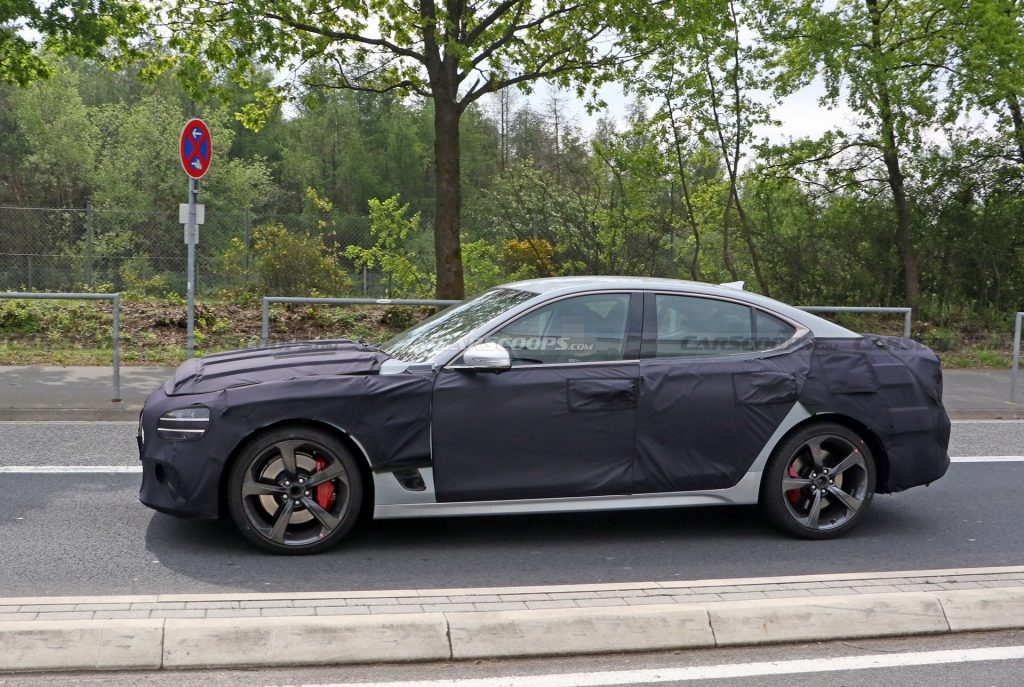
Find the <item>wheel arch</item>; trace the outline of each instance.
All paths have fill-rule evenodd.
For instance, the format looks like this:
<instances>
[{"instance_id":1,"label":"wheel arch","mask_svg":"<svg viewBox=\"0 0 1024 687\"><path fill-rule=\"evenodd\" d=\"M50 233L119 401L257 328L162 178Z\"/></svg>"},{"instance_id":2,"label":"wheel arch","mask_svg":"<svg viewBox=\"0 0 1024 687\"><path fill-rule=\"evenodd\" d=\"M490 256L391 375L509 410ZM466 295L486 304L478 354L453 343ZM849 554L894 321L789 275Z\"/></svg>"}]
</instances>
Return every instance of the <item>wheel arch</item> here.
<instances>
[{"instance_id":1,"label":"wheel arch","mask_svg":"<svg viewBox=\"0 0 1024 687\"><path fill-rule=\"evenodd\" d=\"M351 451L359 468L364 494L360 520L373 511L374 489L370 459L362 445L344 429L324 421L299 418L278 420L271 424L255 429L238 442L225 461L220 477L218 488L218 512L221 518L227 517L227 489L232 466L247 446L264 434L288 426L296 426L314 428L328 433L335 437Z\"/></svg>"},{"instance_id":2,"label":"wheel arch","mask_svg":"<svg viewBox=\"0 0 1024 687\"><path fill-rule=\"evenodd\" d=\"M864 440L870 450L875 463L876 472L875 493L888 493L887 488L889 473L889 457L883 442L877 434L861 422L847 415L833 412L823 412L811 416L796 424L785 433L773 447L773 451L792 435L814 424L824 422L833 422L844 426L857 434Z\"/></svg>"}]
</instances>

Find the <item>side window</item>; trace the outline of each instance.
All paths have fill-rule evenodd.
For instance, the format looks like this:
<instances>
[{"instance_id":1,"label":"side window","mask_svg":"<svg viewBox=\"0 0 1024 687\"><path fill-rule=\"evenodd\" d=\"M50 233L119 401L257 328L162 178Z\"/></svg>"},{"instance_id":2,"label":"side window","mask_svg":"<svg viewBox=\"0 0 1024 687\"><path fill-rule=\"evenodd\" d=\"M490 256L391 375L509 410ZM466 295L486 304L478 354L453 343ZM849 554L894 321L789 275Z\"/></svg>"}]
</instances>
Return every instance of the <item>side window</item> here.
<instances>
[{"instance_id":1,"label":"side window","mask_svg":"<svg viewBox=\"0 0 1024 687\"><path fill-rule=\"evenodd\" d=\"M630 295L616 293L587 295L564 299L538 309L519 318L486 339L498 343L509 350L513 366L545 364L623 360Z\"/></svg>"},{"instance_id":2,"label":"side window","mask_svg":"<svg viewBox=\"0 0 1024 687\"><path fill-rule=\"evenodd\" d=\"M652 338L650 331L645 337L645 345L652 345L656 357L684 357L717 356L774 349L787 341L796 333L794 327L774 316L742 304L702 297L655 294L656 329Z\"/></svg>"},{"instance_id":3,"label":"side window","mask_svg":"<svg viewBox=\"0 0 1024 687\"><path fill-rule=\"evenodd\" d=\"M751 308L731 302L699 297L656 294L655 299L656 330L654 340L655 357L677 357L718 356L753 351L754 341L752 329Z\"/></svg>"},{"instance_id":4,"label":"side window","mask_svg":"<svg viewBox=\"0 0 1024 687\"><path fill-rule=\"evenodd\" d=\"M795 328L789 324L769 314L756 310L754 340L755 338L755 349L760 351L773 349L788 341L795 333Z\"/></svg>"}]
</instances>

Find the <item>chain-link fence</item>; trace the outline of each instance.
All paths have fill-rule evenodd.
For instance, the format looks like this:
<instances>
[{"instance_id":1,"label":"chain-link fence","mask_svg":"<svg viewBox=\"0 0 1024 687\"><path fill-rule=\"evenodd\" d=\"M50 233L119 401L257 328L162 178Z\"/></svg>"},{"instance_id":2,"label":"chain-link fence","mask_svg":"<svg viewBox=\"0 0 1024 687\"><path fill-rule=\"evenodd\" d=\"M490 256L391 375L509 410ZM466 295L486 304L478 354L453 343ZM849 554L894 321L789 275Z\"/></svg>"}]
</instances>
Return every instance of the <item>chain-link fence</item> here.
<instances>
[{"instance_id":1,"label":"chain-link fence","mask_svg":"<svg viewBox=\"0 0 1024 687\"><path fill-rule=\"evenodd\" d=\"M89 206L75 209L0 207L0 290L67 291L83 288L123 291L128 289L185 293L186 251L183 229L176 212L150 212L98 209ZM218 212L206 212L206 223L200 227L200 241L197 250L197 292L207 297L225 289L241 289L251 284L254 253L252 232L262 225L278 223L295 232L319 235L352 281L351 294L378 297L387 295L388 284L381 274L358 269L341 255L347 245L371 246L369 217L347 215L330 218L314 215L258 215L248 212Z\"/></svg>"}]
</instances>

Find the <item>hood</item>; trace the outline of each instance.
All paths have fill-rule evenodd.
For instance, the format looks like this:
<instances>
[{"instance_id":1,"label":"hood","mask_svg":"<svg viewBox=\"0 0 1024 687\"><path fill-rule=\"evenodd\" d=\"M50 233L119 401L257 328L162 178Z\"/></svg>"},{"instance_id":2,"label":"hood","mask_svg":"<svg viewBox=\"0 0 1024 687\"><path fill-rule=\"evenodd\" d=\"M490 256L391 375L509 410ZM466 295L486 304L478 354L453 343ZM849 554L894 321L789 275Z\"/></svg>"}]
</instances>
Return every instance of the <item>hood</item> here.
<instances>
[{"instance_id":1,"label":"hood","mask_svg":"<svg viewBox=\"0 0 1024 687\"><path fill-rule=\"evenodd\" d=\"M188 361L179 366L172 377L165 383L164 390L168 395L177 395L209 393L235 387L296 379L306 377L363 374L376 374L388 356L375 348L352 340L319 340L284 344L212 354Z\"/></svg>"}]
</instances>

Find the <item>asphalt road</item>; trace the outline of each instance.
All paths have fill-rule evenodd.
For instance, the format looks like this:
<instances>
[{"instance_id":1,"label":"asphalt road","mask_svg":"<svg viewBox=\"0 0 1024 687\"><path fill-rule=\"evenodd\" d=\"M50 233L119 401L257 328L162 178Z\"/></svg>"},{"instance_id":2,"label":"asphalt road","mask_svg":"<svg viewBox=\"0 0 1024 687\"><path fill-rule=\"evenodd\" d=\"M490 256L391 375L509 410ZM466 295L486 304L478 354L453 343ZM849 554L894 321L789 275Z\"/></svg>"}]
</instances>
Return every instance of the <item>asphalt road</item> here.
<instances>
[{"instance_id":1,"label":"asphalt road","mask_svg":"<svg viewBox=\"0 0 1024 687\"><path fill-rule=\"evenodd\" d=\"M0 596L247 591L315 591L567 584L1012 565L1024 565L1024 528L1020 524L1024 462L954 464L946 477L930 487L878 498L859 528L839 541L809 542L787 538L761 522L755 508L711 508L534 516L386 521L364 524L344 545L316 557L274 557L259 552L244 543L227 523L183 521L153 512L137 503L138 474L0 474ZM0 465L137 465L132 423L0 423ZM952 456L1024 455L1024 422L954 424Z\"/></svg>"},{"instance_id":2,"label":"asphalt road","mask_svg":"<svg viewBox=\"0 0 1024 687\"><path fill-rule=\"evenodd\" d=\"M458 687L586 687L615 684L630 687L870 687L897 685L901 687L934 687L941 684L962 687L1020 687L1024 673L1024 659L979 660L978 650L1024 652L1024 631L878 640L865 640L794 645L538 659L468 661L439 663L246 670L220 670L0 676L0 687L136 687L143 684L153 687L281 687L288 684L309 687L397 687L395 683L408 687ZM741 676L707 679L689 679L698 671ZM872 659L889 660L890 668L864 668ZM775 661L778 674L758 674L758 668ZM688 674L686 680L670 680L672 672ZM794 661L814 661L799 672ZM922 665L898 665L914 658ZM946 652L963 652L964 661Z\"/></svg>"}]
</instances>

